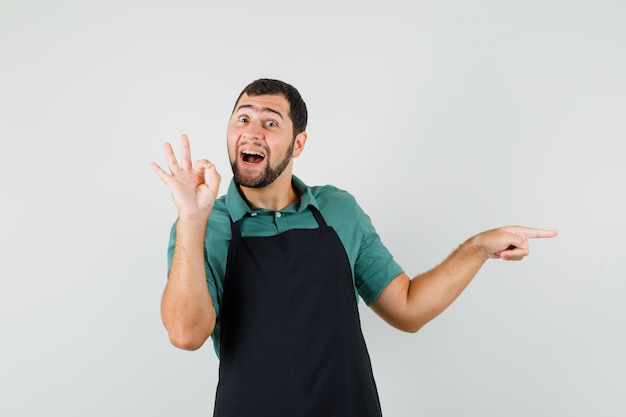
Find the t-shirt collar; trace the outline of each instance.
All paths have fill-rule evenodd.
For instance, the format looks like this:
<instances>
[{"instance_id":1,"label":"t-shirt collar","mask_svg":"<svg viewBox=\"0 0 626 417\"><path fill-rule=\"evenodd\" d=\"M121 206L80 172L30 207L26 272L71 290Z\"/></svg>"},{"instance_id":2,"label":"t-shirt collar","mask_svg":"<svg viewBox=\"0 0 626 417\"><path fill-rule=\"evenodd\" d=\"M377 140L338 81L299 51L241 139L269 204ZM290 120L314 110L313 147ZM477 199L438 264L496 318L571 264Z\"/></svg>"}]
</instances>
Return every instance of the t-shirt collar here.
<instances>
[{"instance_id":1,"label":"t-shirt collar","mask_svg":"<svg viewBox=\"0 0 626 417\"><path fill-rule=\"evenodd\" d=\"M241 195L236 184L231 180L225 198L225 204L232 221L236 222L240 220L245 216L250 214L254 211L265 211L261 209L251 209ZM307 185L296 176L292 176L292 183L300 197L300 201L286 207L281 211L285 213L297 213L303 211L311 205L319 209L317 202L310 189Z\"/></svg>"}]
</instances>

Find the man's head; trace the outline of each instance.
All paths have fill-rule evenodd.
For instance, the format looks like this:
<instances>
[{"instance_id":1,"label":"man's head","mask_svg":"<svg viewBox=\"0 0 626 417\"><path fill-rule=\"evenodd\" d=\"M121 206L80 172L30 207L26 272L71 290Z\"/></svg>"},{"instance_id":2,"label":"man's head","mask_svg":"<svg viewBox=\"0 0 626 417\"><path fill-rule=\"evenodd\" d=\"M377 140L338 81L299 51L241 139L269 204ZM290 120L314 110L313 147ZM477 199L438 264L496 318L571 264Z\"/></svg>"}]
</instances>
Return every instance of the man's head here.
<instances>
[{"instance_id":1,"label":"man's head","mask_svg":"<svg viewBox=\"0 0 626 417\"><path fill-rule=\"evenodd\" d=\"M288 84L277 80L262 79L253 82L246 87L238 97L229 122L227 137L227 145L235 182L241 186L251 188L263 188L275 183L279 179L282 184L291 184L292 160L301 154L307 138L305 130L307 119L307 112L305 104L297 90Z\"/></svg>"},{"instance_id":2,"label":"man's head","mask_svg":"<svg viewBox=\"0 0 626 417\"><path fill-rule=\"evenodd\" d=\"M290 109L289 116L293 125L293 139L300 133L306 130L308 115L306 105L297 89L291 85L279 80L269 79L257 79L245 87L237 99L233 111L236 109L240 99L245 94L249 96L270 95L280 95L284 97L289 104Z\"/></svg>"}]
</instances>

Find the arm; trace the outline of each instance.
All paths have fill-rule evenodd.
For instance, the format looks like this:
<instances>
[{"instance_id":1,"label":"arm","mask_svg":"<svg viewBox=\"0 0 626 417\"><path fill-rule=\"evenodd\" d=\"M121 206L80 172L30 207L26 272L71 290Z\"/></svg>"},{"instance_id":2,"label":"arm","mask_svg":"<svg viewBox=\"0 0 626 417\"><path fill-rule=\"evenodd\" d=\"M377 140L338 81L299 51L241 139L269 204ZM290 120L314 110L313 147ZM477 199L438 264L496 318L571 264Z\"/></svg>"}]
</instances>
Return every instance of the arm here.
<instances>
[{"instance_id":1,"label":"arm","mask_svg":"<svg viewBox=\"0 0 626 417\"><path fill-rule=\"evenodd\" d=\"M405 274L398 275L387 287L372 305L372 309L387 322L398 329L414 333L446 309L464 290L488 258L500 258L504 260L522 260L528 253L528 238L548 238L556 236L557 232L553 230L544 230L515 226L483 232L467 240L442 263L433 269L412 279Z\"/></svg>"},{"instance_id":2,"label":"arm","mask_svg":"<svg viewBox=\"0 0 626 417\"><path fill-rule=\"evenodd\" d=\"M180 348L190 350L198 349L212 333L215 325L215 310L207 287L204 260L204 243L208 217L212 210L219 188L220 177L213 164L206 160L201 160L192 165L191 161L189 140L184 134L181 138L182 146L180 167L169 142L165 147L170 175L154 162L150 165L169 188L178 212L174 253L168 279L161 303L161 316L172 344ZM208 170L208 182L204 179Z\"/></svg>"}]
</instances>

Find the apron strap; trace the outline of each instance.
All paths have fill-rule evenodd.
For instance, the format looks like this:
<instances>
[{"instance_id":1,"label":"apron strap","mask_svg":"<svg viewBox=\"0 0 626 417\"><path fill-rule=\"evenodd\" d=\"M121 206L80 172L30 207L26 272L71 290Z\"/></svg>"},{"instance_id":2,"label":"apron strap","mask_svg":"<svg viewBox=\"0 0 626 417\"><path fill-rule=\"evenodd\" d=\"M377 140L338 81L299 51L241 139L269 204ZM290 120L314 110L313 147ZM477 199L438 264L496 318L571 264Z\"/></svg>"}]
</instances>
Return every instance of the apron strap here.
<instances>
[{"instance_id":1,"label":"apron strap","mask_svg":"<svg viewBox=\"0 0 626 417\"><path fill-rule=\"evenodd\" d=\"M309 205L308 207L316 220L321 230L322 229L326 229L329 227L328 226L318 209L312 205Z\"/></svg>"},{"instance_id":2,"label":"apron strap","mask_svg":"<svg viewBox=\"0 0 626 417\"><path fill-rule=\"evenodd\" d=\"M240 221L234 222L230 218L231 226L231 231L232 239L234 240L238 240L241 238L240 225Z\"/></svg>"}]
</instances>

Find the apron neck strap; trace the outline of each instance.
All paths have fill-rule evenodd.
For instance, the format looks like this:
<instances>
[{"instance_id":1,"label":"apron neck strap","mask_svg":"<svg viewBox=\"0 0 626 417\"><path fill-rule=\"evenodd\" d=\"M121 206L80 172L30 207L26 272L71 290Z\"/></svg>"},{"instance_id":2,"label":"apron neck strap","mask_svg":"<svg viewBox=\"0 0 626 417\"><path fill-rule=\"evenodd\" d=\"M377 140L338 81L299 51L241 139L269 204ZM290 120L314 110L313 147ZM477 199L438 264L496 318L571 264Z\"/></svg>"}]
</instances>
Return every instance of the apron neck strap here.
<instances>
[{"instance_id":1,"label":"apron neck strap","mask_svg":"<svg viewBox=\"0 0 626 417\"><path fill-rule=\"evenodd\" d=\"M309 205L309 209L310 209L320 228L324 229L328 228L327 224L318 209L312 205Z\"/></svg>"}]
</instances>

